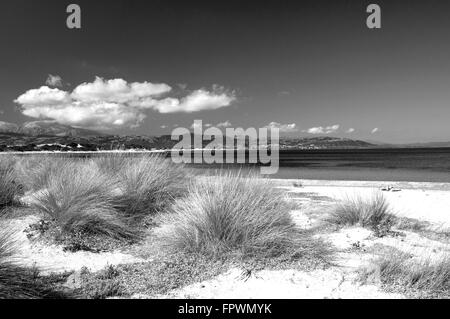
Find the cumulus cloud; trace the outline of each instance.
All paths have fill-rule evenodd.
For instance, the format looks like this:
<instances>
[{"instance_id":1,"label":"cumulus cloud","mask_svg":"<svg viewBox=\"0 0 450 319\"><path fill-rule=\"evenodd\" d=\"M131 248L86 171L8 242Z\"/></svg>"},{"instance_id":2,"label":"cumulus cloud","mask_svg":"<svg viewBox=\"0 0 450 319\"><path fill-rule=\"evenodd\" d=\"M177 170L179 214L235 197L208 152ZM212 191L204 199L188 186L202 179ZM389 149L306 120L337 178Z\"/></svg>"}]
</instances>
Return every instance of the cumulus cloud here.
<instances>
[{"instance_id":1,"label":"cumulus cloud","mask_svg":"<svg viewBox=\"0 0 450 319\"><path fill-rule=\"evenodd\" d=\"M371 134L373 134L379 131L379 129L378 128L374 128L371 132Z\"/></svg>"},{"instance_id":2,"label":"cumulus cloud","mask_svg":"<svg viewBox=\"0 0 450 319\"><path fill-rule=\"evenodd\" d=\"M58 87L62 87L63 84L62 79L59 75L55 75L49 74L47 78L45 83L49 86Z\"/></svg>"},{"instance_id":3,"label":"cumulus cloud","mask_svg":"<svg viewBox=\"0 0 450 319\"><path fill-rule=\"evenodd\" d=\"M276 122L271 122L265 127L270 128L278 128L280 132L284 133L288 133L297 132L298 130L295 123L289 124L283 124Z\"/></svg>"},{"instance_id":4,"label":"cumulus cloud","mask_svg":"<svg viewBox=\"0 0 450 319\"><path fill-rule=\"evenodd\" d=\"M355 132L355 129L354 128L350 128L345 132L347 133L351 133Z\"/></svg>"},{"instance_id":5,"label":"cumulus cloud","mask_svg":"<svg viewBox=\"0 0 450 319\"><path fill-rule=\"evenodd\" d=\"M339 129L340 125L336 124L334 125L323 127L321 126L317 127L313 127L306 130L303 131L306 132L310 134L328 134L337 132Z\"/></svg>"},{"instance_id":6,"label":"cumulus cloud","mask_svg":"<svg viewBox=\"0 0 450 319\"><path fill-rule=\"evenodd\" d=\"M228 106L236 99L233 93L225 92L223 88L215 87L213 91L211 92L202 89L194 91L190 94L182 99L169 98L156 102L158 103L150 102L152 106L161 113L169 113L182 112L189 113L207 110L212 110Z\"/></svg>"},{"instance_id":7,"label":"cumulus cloud","mask_svg":"<svg viewBox=\"0 0 450 319\"><path fill-rule=\"evenodd\" d=\"M56 88L50 88L47 86L43 86L37 89L32 89L19 96L15 101L15 102L24 106L56 106L65 104L71 102L70 95L66 92Z\"/></svg>"},{"instance_id":8,"label":"cumulus cloud","mask_svg":"<svg viewBox=\"0 0 450 319\"><path fill-rule=\"evenodd\" d=\"M212 110L228 106L235 100L234 94L227 91L223 87L214 86L212 90L200 89L192 92L186 96L179 98L166 96L173 90L170 86L164 83L137 82L129 83L122 79L116 79L106 80L97 76L93 82L80 84L71 92L45 86L27 91L15 100L21 107L21 112L25 115L30 117L54 120L62 124L101 129L108 129L118 127L137 127L146 117L146 110L152 110L163 113L185 112L189 113L207 110Z\"/></svg>"},{"instance_id":9,"label":"cumulus cloud","mask_svg":"<svg viewBox=\"0 0 450 319\"><path fill-rule=\"evenodd\" d=\"M140 82L128 83L122 79L117 79L105 80L97 76L94 82L81 84L74 89L71 95L73 99L86 102L99 102L97 101L110 102L125 103L134 101L138 101L143 98L147 98L169 92L172 88L166 84L162 83L157 84L146 82L138 83Z\"/></svg>"}]
</instances>

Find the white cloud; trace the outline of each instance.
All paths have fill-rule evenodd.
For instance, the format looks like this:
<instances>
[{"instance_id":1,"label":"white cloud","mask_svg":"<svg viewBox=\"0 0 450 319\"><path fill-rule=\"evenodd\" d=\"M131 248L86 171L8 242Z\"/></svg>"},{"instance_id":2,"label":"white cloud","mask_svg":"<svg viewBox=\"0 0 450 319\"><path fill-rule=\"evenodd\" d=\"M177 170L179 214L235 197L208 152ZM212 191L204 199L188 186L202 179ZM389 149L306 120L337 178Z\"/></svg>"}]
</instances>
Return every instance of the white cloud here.
<instances>
[{"instance_id":1,"label":"white cloud","mask_svg":"<svg viewBox=\"0 0 450 319\"><path fill-rule=\"evenodd\" d=\"M203 89L197 90L182 98L162 97L173 89L168 85L163 83L137 82L129 83L122 79L105 80L97 76L93 82L80 84L71 93L55 88L44 86L38 89L32 89L27 91L15 100L21 107L21 112L25 115L30 117L55 120L60 123L80 127L107 129L118 127L137 127L147 116L146 112L147 108L162 113L193 112L216 109L230 105L235 99L234 94L226 91L223 87L214 86L211 92Z\"/></svg>"},{"instance_id":2,"label":"white cloud","mask_svg":"<svg viewBox=\"0 0 450 319\"><path fill-rule=\"evenodd\" d=\"M169 113L182 112L189 113L207 110L212 110L228 106L236 99L233 93L225 92L223 88L215 87L212 92L202 89L194 91L187 96L181 99L170 98L160 101L162 103L153 103L152 107L162 113Z\"/></svg>"},{"instance_id":3,"label":"white cloud","mask_svg":"<svg viewBox=\"0 0 450 319\"><path fill-rule=\"evenodd\" d=\"M336 124L334 125L323 127L321 126L317 127L313 127L303 131L311 134L328 134L337 132L339 129L340 125Z\"/></svg>"},{"instance_id":4,"label":"white cloud","mask_svg":"<svg viewBox=\"0 0 450 319\"><path fill-rule=\"evenodd\" d=\"M57 106L65 104L71 101L69 94L66 92L56 88L50 88L47 86L43 86L38 89L33 89L29 90L17 98L14 102L15 102L24 106Z\"/></svg>"},{"instance_id":5,"label":"white cloud","mask_svg":"<svg viewBox=\"0 0 450 319\"><path fill-rule=\"evenodd\" d=\"M354 128L350 128L345 132L347 133L351 133L355 132L355 129Z\"/></svg>"},{"instance_id":6,"label":"white cloud","mask_svg":"<svg viewBox=\"0 0 450 319\"><path fill-rule=\"evenodd\" d=\"M160 128L164 129L168 127L166 125L162 125L161 124Z\"/></svg>"},{"instance_id":7,"label":"white cloud","mask_svg":"<svg viewBox=\"0 0 450 319\"><path fill-rule=\"evenodd\" d=\"M232 126L231 122L227 120L227 121L219 123L215 126L220 127L222 127L227 128L225 127L230 127Z\"/></svg>"},{"instance_id":8,"label":"white cloud","mask_svg":"<svg viewBox=\"0 0 450 319\"><path fill-rule=\"evenodd\" d=\"M96 102L100 101L107 102L113 102L124 103L133 101L137 101L142 98L146 98L163 94L169 92L172 88L166 84L162 83L155 84L147 82L138 83L140 82L128 83L122 79L117 79L105 80L97 76L94 82L81 84L76 87L71 95L73 99L86 102Z\"/></svg>"},{"instance_id":9,"label":"white cloud","mask_svg":"<svg viewBox=\"0 0 450 319\"><path fill-rule=\"evenodd\" d=\"M288 133L297 132L298 130L295 123L289 124L283 124L276 122L271 122L265 127L268 128L278 128L280 132L284 133Z\"/></svg>"},{"instance_id":10,"label":"white cloud","mask_svg":"<svg viewBox=\"0 0 450 319\"><path fill-rule=\"evenodd\" d=\"M371 132L371 134L373 134L379 131L379 129L378 128L374 128Z\"/></svg>"},{"instance_id":11,"label":"white cloud","mask_svg":"<svg viewBox=\"0 0 450 319\"><path fill-rule=\"evenodd\" d=\"M49 86L58 87L62 87L63 84L62 79L60 76L56 75L49 74L47 78L45 83Z\"/></svg>"}]
</instances>

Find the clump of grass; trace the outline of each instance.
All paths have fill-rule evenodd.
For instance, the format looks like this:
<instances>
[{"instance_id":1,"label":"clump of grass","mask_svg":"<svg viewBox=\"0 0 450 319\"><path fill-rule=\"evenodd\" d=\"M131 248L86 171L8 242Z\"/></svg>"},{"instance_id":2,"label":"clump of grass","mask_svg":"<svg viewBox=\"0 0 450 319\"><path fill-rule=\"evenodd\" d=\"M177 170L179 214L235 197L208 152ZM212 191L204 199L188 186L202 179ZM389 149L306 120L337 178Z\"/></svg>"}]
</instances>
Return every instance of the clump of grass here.
<instances>
[{"instance_id":1,"label":"clump of grass","mask_svg":"<svg viewBox=\"0 0 450 319\"><path fill-rule=\"evenodd\" d=\"M68 159L65 159L59 156L50 156L34 155L36 156L20 157L17 161L14 167L14 175L18 183L23 186L26 191L37 191L45 188L49 179L61 165L65 163Z\"/></svg>"},{"instance_id":2,"label":"clump of grass","mask_svg":"<svg viewBox=\"0 0 450 319\"><path fill-rule=\"evenodd\" d=\"M97 165L99 169L103 172L107 174L114 175L121 171L127 163L136 159L131 156L126 154L114 153L110 153L108 154L102 154L98 156L93 157L92 159Z\"/></svg>"},{"instance_id":3,"label":"clump of grass","mask_svg":"<svg viewBox=\"0 0 450 319\"><path fill-rule=\"evenodd\" d=\"M339 225L358 225L369 228L381 233L389 231L395 221L395 217L392 213L392 211L385 197L380 193L374 193L371 198L366 198L359 196L353 198L349 198L339 203L335 209L330 214L327 218L327 221Z\"/></svg>"},{"instance_id":4,"label":"clump of grass","mask_svg":"<svg viewBox=\"0 0 450 319\"><path fill-rule=\"evenodd\" d=\"M114 238L133 238L137 234L129 226L116 208L117 204L117 196L121 193L117 181L109 178L98 170L97 166L89 160L81 161L71 161L67 160L59 166L57 170L51 170L44 189L35 195L35 206L57 222L63 233L76 233L80 232L93 235L105 235Z\"/></svg>"},{"instance_id":5,"label":"clump of grass","mask_svg":"<svg viewBox=\"0 0 450 319\"><path fill-rule=\"evenodd\" d=\"M55 289L53 279L40 276L38 271L35 269L30 269L19 266L14 263L14 258L16 247L13 240L14 238L14 233L9 229L3 227L0 231L0 299L30 299L53 298L67 298L71 296Z\"/></svg>"},{"instance_id":6,"label":"clump of grass","mask_svg":"<svg viewBox=\"0 0 450 319\"><path fill-rule=\"evenodd\" d=\"M13 167L2 162L0 169L0 211L6 207L15 204L16 196L21 193L21 188L15 179Z\"/></svg>"},{"instance_id":7,"label":"clump of grass","mask_svg":"<svg viewBox=\"0 0 450 319\"><path fill-rule=\"evenodd\" d=\"M409 294L415 294L424 297L442 297L446 298L450 297L450 255L442 256L433 260L429 258L419 259L413 257L407 254L396 251L391 251L374 262L379 272L381 283L387 287ZM363 273L363 276L367 276L367 273Z\"/></svg>"},{"instance_id":8,"label":"clump of grass","mask_svg":"<svg viewBox=\"0 0 450 319\"><path fill-rule=\"evenodd\" d=\"M139 158L134 158L123 155L109 155L104 158L84 159L71 159L67 158L59 162L57 167L48 167L48 171L44 174L37 170L41 177L36 177L35 189L41 189L34 194L34 206L43 212L58 224L60 228L60 237L64 242L69 244L67 249L98 250L107 246L91 247L93 240L78 240L83 238L102 236L119 240L134 241L140 238L143 229L155 213L163 210L185 191L184 185L187 179L187 171L181 166L174 165L169 161L159 156L147 156Z\"/></svg>"},{"instance_id":9,"label":"clump of grass","mask_svg":"<svg viewBox=\"0 0 450 319\"><path fill-rule=\"evenodd\" d=\"M283 192L273 187L269 181L251 174L246 176L241 173L223 173L218 176L208 176L190 184L188 194L174 203L169 213L160 216L163 226L162 239L168 246L187 253L196 253L211 256L220 256L231 254L248 257L260 256L265 257L269 256L274 257L289 252L293 254L308 254L319 249L320 245L311 245L312 240L297 228L290 215L291 205L286 199Z\"/></svg>"},{"instance_id":10,"label":"clump of grass","mask_svg":"<svg viewBox=\"0 0 450 319\"><path fill-rule=\"evenodd\" d=\"M4 171L0 171L0 211L4 208L13 204L15 200L15 196L20 190L17 184L14 180L13 176L12 171L8 169L8 170Z\"/></svg>"},{"instance_id":11,"label":"clump of grass","mask_svg":"<svg viewBox=\"0 0 450 319\"><path fill-rule=\"evenodd\" d=\"M120 184L121 192L119 199L121 207L120 208L128 217L139 220L147 216L152 215L167 208L174 200L185 192L187 182L188 172L182 165L175 165L169 160L157 155L152 155L134 159L128 159L128 161L119 165L121 169L114 172Z\"/></svg>"}]
</instances>

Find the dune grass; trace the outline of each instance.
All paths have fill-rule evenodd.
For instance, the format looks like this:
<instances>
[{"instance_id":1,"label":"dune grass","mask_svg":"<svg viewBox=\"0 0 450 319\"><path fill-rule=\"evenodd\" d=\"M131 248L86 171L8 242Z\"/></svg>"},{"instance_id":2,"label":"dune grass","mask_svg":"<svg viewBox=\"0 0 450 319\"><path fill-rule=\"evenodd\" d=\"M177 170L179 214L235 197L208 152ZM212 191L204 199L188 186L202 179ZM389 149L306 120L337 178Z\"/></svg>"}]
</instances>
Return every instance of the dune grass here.
<instances>
[{"instance_id":1,"label":"dune grass","mask_svg":"<svg viewBox=\"0 0 450 319\"><path fill-rule=\"evenodd\" d=\"M240 256L252 257L254 256L273 257L288 253L295 255L302 255L313 254L323 248L319 243L314 242L311 237L299 230L292 219L290 213L292 204L287 201L283 192L273 187L268 180L259 178L255 175L244 175L240 173L223 173L216 176L203 177L199 180L190 184L187 195L177 200L170 209L170 213L159 216L164 230L161 235L166 245L179 251L217 257L236 254Z\"/></svg>"},{"instance_id":2,"label":"dune grass","mask_svg":"<svg viewBox=\"0 0 450 319\"><path fill-rule=\"evenodd\" d=\"M21 189L20 185L17 182L15 178L14 171L11 165L6 165L5 166L3 162L0 168L0 210L2 210L6 207L14 204L16 200L16 196L20 193Z\"/></svg>"},{"instance_id":3,"label":"dune grass","mask_svg":"<svg viewBox=\"0 0 450 319\"><path fill-rule=\"evenodd\" d=\"M25 156L17 158L14 168L14 175L18 183L23 187L25 191L37 191L44 188L55 170L59 169L60 165L64 164L67 161L63 157L55 155L50 156L36 155L31 156Z\"/></svg>"},{"instance_id":4,"label":"dune grass","mask_svg":"<svg viewBox=\"0 0 450 319\"><path fill-rule=\"evenodd\" d=\"M166 208L172 203L174 199L182 195L185 191L187 183L189 172L186 168L181 165L175 165L170 160L158 155L153 155L141 156L137 158L132 158L119 154L114 154L104 158L95 159L99 168L112 179L116 179L120 185L121 193L118 199L121 205L120 210L130 218L139 220L147 216L152 215Z\"/></svg>"},{"instance_id":5,"label":"dune grass","mask_svg":"<svg viewBox=\"0 0 450 319\"><path fill-rule=\"evenodd\" d=\"M348 198L338 203L335 209L331 212L327 218L327 221L339 225L358 225L364 227L370 228L377 231L389 230L395 222L395 218L389 205L385 197L380 193L375 193L369 198L365 198L361 196L357 196L352 198Z\"/></svg>"},{"instance_id":6,"label":"dune grass","mask_svg":"<svg viewBox=\"0 0 450 319\"><path fill-rule=\"evenodd\" d=\"M94 235L105 235L114 238L131 238L136 235L116 208L117 204L117 196L120 192L118 182L101 173L93 162L89 160L68 161L60 164L57 170L50 170L44 189L35 194L35 207L47 214L58 223L63 232L72 233L82 232Z\"/></svg>"},{"instance_id":7,"label":"dune grass","mask_svg":"<svg viewBox=\"0 0 450 319\"><path fill-rule=\"evenodd\" d=\"M413 294L417 297L446 298L450 298L450 256L448 255L434 258L436 259L424 258L420 259L411 257L410 255L396 251L392 251L375 260L375 264L379 270L380 279L383 285L398 291L409 294Z\"/></svg>"},{"instance_id":8,"label":"dune grass","mask_svg":"<svg viewBox=\"0 0 450 319\"><path fill-rule=\"evenodd\" d=\"M180 166L174 165L170 161L158 156L148 156L136 158L118 154L99 158L84 159L74 158L59 158L56 166L44 160L42 165L29 163L23 164L23 167L31 167L29 173L32 183L28 186L37 190L34 194L33 206L43 212L58 224L62 233L76 235L83 234L98 235L121 240L136 240L141 237L146 218L166 208L174 199L182 194L187 177L187 171Z\"/></svg>"},{"instance_id":9,"label":"dune grass","mask_svg":"<svg viewBox=\"0 0 450 319\"><path fill-rule=\"evenodd\" d=\"M68 298L72 296L69 293L65 293L55 289L54 284L51 279L40 276L36 269L30 269L19 266L14 261L16 247L14 243L14 233L11 229L5 228L3 224L0 233L0 299L30 299L53 298Z\"/></svg>"}]
</instances>

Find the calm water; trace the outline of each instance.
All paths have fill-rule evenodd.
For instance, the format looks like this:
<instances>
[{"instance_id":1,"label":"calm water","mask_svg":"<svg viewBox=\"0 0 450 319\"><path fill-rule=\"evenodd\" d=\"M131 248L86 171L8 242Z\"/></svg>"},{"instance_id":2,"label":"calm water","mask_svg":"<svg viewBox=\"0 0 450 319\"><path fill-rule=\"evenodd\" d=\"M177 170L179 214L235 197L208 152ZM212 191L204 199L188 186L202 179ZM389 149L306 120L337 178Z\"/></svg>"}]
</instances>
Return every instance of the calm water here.
<instances>
[{"instance_id":1,"label":"calm water","mask_svg":"<svg viewBox=\"0 0 450 319\"><path fill-rule=\"evenodd\" d=\"M292 179L356 180L367 181L404 181L427 182L450 182L450 148L432 148L422 149L416 148L414 149L369 149L347 150L320 150L286 151L280 152L280 168L277 174L270 176L274 178ZM214 166L202 164L190 165L201 172L207 172L212 169L236 169L240 167L234 165ZM250 164L244 167L249 168Z\"/></svg>"}]
</instances>

